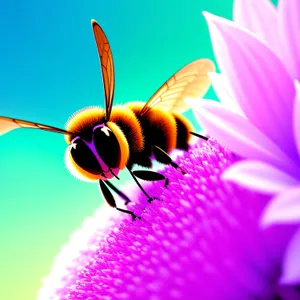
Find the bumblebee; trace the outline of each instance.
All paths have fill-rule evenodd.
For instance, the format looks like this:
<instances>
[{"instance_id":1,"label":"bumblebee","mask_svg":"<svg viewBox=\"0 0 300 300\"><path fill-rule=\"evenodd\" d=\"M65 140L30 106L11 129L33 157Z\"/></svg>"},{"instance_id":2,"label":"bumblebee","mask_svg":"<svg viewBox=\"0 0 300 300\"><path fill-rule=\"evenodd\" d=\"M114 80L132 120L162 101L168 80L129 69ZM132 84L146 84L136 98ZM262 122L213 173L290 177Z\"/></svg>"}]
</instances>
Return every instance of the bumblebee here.
<instances>
[{"instance_id":1,"label":"bumblebee","mask_svg":"<svg viewBox=\"0 0 300 300\"><path fill-rule=\"evenodd\" d=\"M34 128L64 134L68 145L65 155L66 164L71 173L79 179L98 182L103 195L110 206L136 217L132 211L118 208L110 189L119 194L127 203L131 200L108 180L118 177L119 171L127 168L135 181L149 200L153 200L146 192L136 178L153 181L158 180L165 180L165 187L168 183L168 179L161 174L150 170L133 171L133 166L137 165L148 168L152 168L152 159L164 164L169 164L184 173L168 154L174 149L187 150L191 136L193 129L191 123L180 114L189 108L183 99L188 98L201 98L211 85L207 73L215 70L213 62L207 59L199 59L187 65L176 73L158 89L155 93L146 103L138 102L130 102L124 105L113 106L114 91L115 83L113 56L108 40L103 30L96 21L92 19L92 26L100 61L105 97L105 109L98 107L89 107L76 112L68 121L64 129L27 121L5 117L0 117L0 135L17 128Z\"/></svg>"}]
</instances>

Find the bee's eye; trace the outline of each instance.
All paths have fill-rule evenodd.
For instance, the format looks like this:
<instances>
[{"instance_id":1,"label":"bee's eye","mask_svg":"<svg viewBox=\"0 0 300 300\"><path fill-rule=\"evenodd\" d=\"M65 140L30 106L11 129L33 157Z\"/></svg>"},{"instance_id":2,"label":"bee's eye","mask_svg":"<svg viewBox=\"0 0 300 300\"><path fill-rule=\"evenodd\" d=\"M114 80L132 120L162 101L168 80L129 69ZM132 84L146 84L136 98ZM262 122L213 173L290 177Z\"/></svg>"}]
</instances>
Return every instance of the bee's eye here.
<instances>
[{"instance_id":1,"label":"bee's eye","mask_svg":"<svg viewBox=\"0 0 300 300\"><path fill-rule=\"evenodd\" d=\"M98 161L94 154L87 144L83 143L85 142L79 138L78 138L69 146L70 152L73 159L77 165L89 173L97 175L101 173L101 169Z\"/></svg>"},{"instance_id":2,"label":"bee's eye","mask_svg":"<svg viewBox=\"0 0 300 300\"><path fill-rule=\"evenodd\" d=\"M120 161L120 147L117 139L113 132L106 126L102 126L104 127L99 127L94 130L94 144L97 151L99 155L106 165L110 168L115 168L119 167Z\"/></svg>"}]
</instances>

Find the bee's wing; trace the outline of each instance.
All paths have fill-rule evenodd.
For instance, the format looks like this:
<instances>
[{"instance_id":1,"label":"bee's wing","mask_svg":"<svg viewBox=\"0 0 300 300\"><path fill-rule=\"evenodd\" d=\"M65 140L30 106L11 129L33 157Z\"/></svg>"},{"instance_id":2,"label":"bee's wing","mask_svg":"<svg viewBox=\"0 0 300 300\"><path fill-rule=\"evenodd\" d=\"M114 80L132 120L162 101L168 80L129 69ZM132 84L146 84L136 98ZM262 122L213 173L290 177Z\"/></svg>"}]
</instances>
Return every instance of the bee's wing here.
<instances>
[{"instance_id":1,"label":"bee's wing","mask_svg":"<svg viewBox=\"0 0 300 300\"><path fill-rule=\"evenodd\" d=\"M104 32L98 23L94 20L92 20L92 26L98 50L100 61L103 79L104 89L105 95L106 117L106 121L108 121L110 117L113 101L115 81L114 74L114 67L112 54L110 46L107 38Z\"/></svg>"},{"instance_id":2,"label":"bee's wing","mask_svg":"<svg viewBox=\"0 0 300 300\"><path fill-rule=\"evenodd\" d=\"M20 128L32 128L44 130L59 133L66 134L70 134L72 133L65 130L50 126L42 124L16 119L5 117L0 116L0 135L3 135L8 132L15 129Z\"/></svg>"},{"instance_id":3,"label":"bee's wing","mask_svg":"<svg viewBox=\"0 0 300 300\"><path fill-rule=\"evenodd\" d=\"M145 105L139 115L145 115L152 107L157 106L167 111L181 113L190 108L184 100L188 98L201 98L207 91L210 86L210 81L208 75L209 72L215 71L214 63L208 59L199 59L192 62L184 67L176 73L167 81L161 86Z\"/></svg>"}]
</instances>

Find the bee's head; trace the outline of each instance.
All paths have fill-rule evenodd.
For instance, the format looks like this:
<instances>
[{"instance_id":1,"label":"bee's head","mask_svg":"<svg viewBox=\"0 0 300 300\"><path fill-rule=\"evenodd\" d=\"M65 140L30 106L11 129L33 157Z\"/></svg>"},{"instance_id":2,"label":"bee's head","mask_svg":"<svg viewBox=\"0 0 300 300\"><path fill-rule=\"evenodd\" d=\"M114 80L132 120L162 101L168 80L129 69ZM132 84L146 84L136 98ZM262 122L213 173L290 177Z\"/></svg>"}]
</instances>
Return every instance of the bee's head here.
<instances>
[{"instance_id":1,"label":"bee's head","mask_svg":"<svg viewBox=\"0 0 300 300\"><path fill-rule=\"evenodd\" d=\"M113 131L104 122L89 129L86 129L81 133L72 138L66 153L66 164L72 174L81 179L89 180L106 179L110 179L117 175L119 171L121 159L121 149L117 138Z\"/></svg>"}]
</instances>

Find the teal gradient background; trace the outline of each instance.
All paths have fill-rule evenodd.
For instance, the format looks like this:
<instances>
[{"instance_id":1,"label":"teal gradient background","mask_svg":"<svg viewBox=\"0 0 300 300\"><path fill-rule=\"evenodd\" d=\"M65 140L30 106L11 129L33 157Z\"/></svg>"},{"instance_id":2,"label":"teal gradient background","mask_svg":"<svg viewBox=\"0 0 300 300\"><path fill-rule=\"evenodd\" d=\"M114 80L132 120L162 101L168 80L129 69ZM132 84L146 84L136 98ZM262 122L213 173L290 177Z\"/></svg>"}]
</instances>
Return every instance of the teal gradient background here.
<instances>
[{"instance_id":1,"label":"teal gradient background","mask_svg":"<svg viewBox=\"0 0 300 300\"><path fill-rule=\"evenodd\" d=\"M2 2L0 13L0 35L1 39L0 56L0 115L30 120L63 128L69 116L82 107L92 105L102 105L103 93L98 58L90 24L92 18L96 19L104 29L110 41L114 56L116 75L115 103L122 103L132 100L147 100L157 88L177 70L191 61L200 57L213 58L206 22L200 12L204 10L231 19L233 0L162 0L140 1L135 0L87 1L70 0L60 1L15 0ZM35 130L18 129L0 138L0 197L1 201L0 232L1 239L0 258L0 300L34 300L42 278L48 273L54 258L70 235L102 202L97 185L78 181L68 173L64 165L64 153L66 145L62 135ZM208 97L216 98L211 90ZM190 112L188 116L194 119Z\"/></svg>"}]
</instances>

